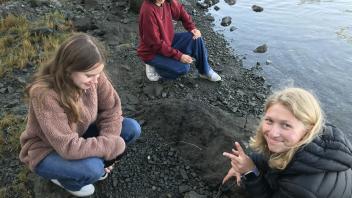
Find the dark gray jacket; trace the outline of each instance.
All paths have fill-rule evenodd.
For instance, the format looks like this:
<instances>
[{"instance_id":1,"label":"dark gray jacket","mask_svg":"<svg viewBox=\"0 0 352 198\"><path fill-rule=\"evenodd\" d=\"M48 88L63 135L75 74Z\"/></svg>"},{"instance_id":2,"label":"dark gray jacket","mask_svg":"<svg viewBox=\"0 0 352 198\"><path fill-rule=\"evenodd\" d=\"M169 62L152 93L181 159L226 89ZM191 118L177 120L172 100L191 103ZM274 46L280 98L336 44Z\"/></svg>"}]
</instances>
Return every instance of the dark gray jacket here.
<instances>
[{"instance_id":1,"label":"dark gray jacket","mask_svg":"<svg viewBox=\"0 0 352 198\"><path fill-rule=\"evenodd\" d=\"M352 198L352 146L343 133L338 129L331 125L326 125L322 134L313 141L298 151L297 152L289 165L284 170L280 171L269 168L267 161L262 155L252 153L251 157L262 174L257 178L251 181L243 181L246 190L252 197L275 198Z\"/></svg>"}]
</instances>

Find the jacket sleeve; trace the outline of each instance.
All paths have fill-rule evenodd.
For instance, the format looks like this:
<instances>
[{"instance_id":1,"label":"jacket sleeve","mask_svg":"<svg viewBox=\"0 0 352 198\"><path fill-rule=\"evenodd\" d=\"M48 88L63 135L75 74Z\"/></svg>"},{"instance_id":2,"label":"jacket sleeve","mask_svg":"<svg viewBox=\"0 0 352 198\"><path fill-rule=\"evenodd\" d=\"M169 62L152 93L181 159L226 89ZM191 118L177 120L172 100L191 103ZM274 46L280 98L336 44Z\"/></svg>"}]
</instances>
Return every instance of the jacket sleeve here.
<instances>
[{"instance_id":1,"label":"jacket sleeve","mask_svg":"<svg viewBox=\"0 0 352 198\"><path fill-rule=\"evenodd\" d=\"M277 174L269 173L270 168L267 163L267 162L261 154L253 153L249 155L253 161L256 165L261 174L256 179L249 181L243 181L246 191L249 193L250 197L257 198L255 197L268 198L292 198L299 197L312 198L316 198L314 193L307 191L302 185L293 183L289 178L280 178ZM268 181L268 179L276 181L275 186L271 186Z\"/></svg>"},{"instance_id":2,"label":"jacket sleeve","mask_svg":"<svg viewBox=\"0 0 352 198\"><path fill-rule=\"evenodd\" d=\"M114 140L119 147L118 150L114 150L120 154L123 152L125 146L124 141L121 137L122 123L123 119L122 115L121 102L119 97L116 91L109 80L108 80L106 75L103 73L99 79L97 90L98 100L98 114L96 122L99 129L100 135L108 138Z\"/></svg>"},{"instance_id":3,"label":"jacket sleeve","mask_svg":"<svg viewBox=\"0 0 352 198\"><path fill-rule=\"evenodd\" d=\"M154 12L150 11L147 11L143 12L143 16L140 17L139 28L141 30L142 30L141 38L146 45L150 47L153 52L158 53L162 55L167 57L171 57L177 60L180 60L182 53L178 50L168 45L165 41L161 39L161 34L159 26Z\"/></svg>"},{"instance_id":4,"label":"jacket sleeve","mask_svg":"<svg viewBox=\"0 0 352 198\"><path fill-rule=\"evenodd\" d=\"M58 95L53 91L46 91L49 93L35 93L31 99L31 103L35 115L37 119L42 132L48 142L59 155L65 159L73 160L77 159L81 159L89 157L101 157L108 160L116 157L116 150L118 150L116 139L109 136L104 135L93 138L87 138L87 139L80 137L77 132L72 130L69 124L67 115L61 106L58 101ZM42 101L40 98L40 94L44 94ZM124 147L124 142L122 142L122 147Z\"/></svg>"},{"instance_id":5,"label":"jacket sleeve","mask_svg":"<svg viewBox=\"0 0 352 198\"><path fill-rule=\"evenodd\" d=\"M183 27L188 31L190 31L196 28L194 22L193 22L191 17L187 12L182 4L177 0L172 0L172 4L171 8L172 14L173 19L178 21L178 20L182 21Z\"/></svg>"}]
</instances>

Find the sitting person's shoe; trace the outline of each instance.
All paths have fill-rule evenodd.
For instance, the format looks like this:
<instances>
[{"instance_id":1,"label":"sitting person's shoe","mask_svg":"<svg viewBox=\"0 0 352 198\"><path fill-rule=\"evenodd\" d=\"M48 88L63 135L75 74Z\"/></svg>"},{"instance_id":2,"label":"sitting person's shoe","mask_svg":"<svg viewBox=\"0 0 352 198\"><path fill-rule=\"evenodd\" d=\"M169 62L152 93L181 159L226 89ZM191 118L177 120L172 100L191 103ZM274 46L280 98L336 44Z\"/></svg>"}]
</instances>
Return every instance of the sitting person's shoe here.
<instances>
[{"instance_id":1,"label":"sitting person's shoe","mask_svg":"<svg viewBox=\"0 0 352 198\"><path fill-rule=\"evenodd\" d=\"M108 177L108 173L105 173L105 174L101 176L98 180L99 181L104 180Z\"/></svg>"},{"instance_id":2,"label":"sitting person's shoe","mask_svg":"<svg viewBox=\"0 0 352 198\"><path fill-rule=\"evenodd\" d=\"M51 183L52 182L57 185L69 192L71 194L78 197L85 197L89 196L93 194L95 190L94 186L92 184L88 184L88 185L82 187L80 190L76 191L72 191L67 189L62 186L60 182L56 179L51 179Z\"/></svg>"},{"instance_id":3,"label":"sitting person's shoe","mask_svg":"<svg viewBox=\"0 0 352 198\"><path fill-rule=\"evenodd\" d=\"M221 81L222 79L215 71L211 70L210 70L208 75L199 74L200 78L206 79L210 81L217 82L217 81Z\"/></svg>"},{"instance_id":4,"label":"sitting person's shoe","mask_svg":"<svg viewBox=\"0 0 352 198\"><path fill-rule=\"evenodd\" d=\"M144 64L146 65L146 74L147 78L151 81L158 81L161 77L156 71L154 67L148 64Z\"/></svg>"}]
</instances>

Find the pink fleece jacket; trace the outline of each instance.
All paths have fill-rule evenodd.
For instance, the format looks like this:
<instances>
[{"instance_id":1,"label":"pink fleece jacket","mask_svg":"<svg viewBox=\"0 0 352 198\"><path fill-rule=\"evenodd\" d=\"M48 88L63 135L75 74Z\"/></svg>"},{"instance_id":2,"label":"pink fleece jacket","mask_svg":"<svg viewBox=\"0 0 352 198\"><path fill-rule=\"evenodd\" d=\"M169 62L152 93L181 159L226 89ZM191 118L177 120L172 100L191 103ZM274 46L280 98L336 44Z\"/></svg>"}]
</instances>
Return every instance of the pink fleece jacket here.
<instances>
[{"instance_id":1,"label":"pink fleece jacket","mask_svg":"<svg viewBox=\"0 0 352 198\"><path fill-rule=\"evenodd\" d=\"M123 152L125 148L125 142L120 136L123 118L121 108L121 103L117 93L106 76L103 74L99 77L98 84L83 92L79 100L81 107L81 122L69 124L68 118L62 107L58 102L59 96L55 91L42 88L37 88L32 91L27 124L25 131L21 134L20 141L22 148L19 157L21 161L28 165L33 172L37 164L51 152L55 151L63 158L69 160L81 159L89 157L101 157L106 160L110 160L115 158ZM95 121L100 131L100 136L86 139L81 137L88 128ZM39 102L39 96L43 95L44 99L42 103Z\"/></svg>"}]
</instances>

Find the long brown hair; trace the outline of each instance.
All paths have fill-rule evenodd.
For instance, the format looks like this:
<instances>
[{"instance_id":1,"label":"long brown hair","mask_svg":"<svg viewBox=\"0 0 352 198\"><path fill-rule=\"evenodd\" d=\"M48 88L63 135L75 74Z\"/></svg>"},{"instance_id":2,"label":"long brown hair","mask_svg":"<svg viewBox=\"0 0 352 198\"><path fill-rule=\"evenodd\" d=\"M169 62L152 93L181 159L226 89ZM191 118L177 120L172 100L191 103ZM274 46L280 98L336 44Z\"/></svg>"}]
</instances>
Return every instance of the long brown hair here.
<instances>
[{"instance_id":1,"label":"long brown hair","mask_svg":"<svg viewBox=\"0 0 352 198\"><path fill-rule=\"evenodd\" d=\"M78 99L82 92L80 88L75 85L71 78L71 73L76 72L89 71L92 67L98 63L105 64L106 59L104 47L93 37L83 33L76 33L63 42L52 59L45 65L39 68L32 78L32 82L25 88L25 95L29 102L36 88L44 88L44 90L53 90L59 95L59 103L64 109L66 114L68 115L69 121L74 123L80 121L80 107L78 104ZM46 95L43 92L41 96ZM42 96L39 100L43 100Z\"/></svg>"},{"instance_id":2,"label":"long brown hair","mask_svg":"<svg viewBox=\"0 0 352 198\"><path fill-rule=\"evenodd\" d=\"M309 92L303 89L299 88L287 88L276 92L269 97L265 105L264 114L266 113L269 108L276 104L280 104L287 108L297 119L303 123L307 132L301 140L287 151L282 153L271 153L268 148L267 144L262 131L262 125L264 121L263 118L257 129L255 136L251 138L250 142L250 146L253 150L266 155L269 159L269 166L272 168L278 169L280 170L285 169L292 159L297 150L303 146L311 142L316 136L320 134L325 121L323 112L321 108L318 100Z\"/></svg>"}]
</instances>

